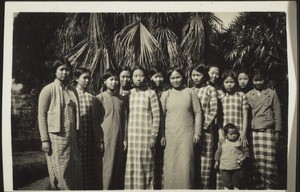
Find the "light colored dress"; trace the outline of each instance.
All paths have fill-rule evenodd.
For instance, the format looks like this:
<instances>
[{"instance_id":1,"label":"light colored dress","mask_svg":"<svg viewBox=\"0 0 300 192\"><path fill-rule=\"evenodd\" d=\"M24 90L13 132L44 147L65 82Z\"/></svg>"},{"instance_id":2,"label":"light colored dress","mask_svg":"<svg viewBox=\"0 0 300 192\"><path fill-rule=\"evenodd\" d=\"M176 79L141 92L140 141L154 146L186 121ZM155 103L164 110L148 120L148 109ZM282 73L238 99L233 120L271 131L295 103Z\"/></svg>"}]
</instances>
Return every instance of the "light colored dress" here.
<instances>
[{"instance_id":1,"label":"light colored dress","mask_svg":"<svg viewBox=\"0 0 300 192\"><path fill-rule=\"evenodd\" d=\"M80 153L78 148L76 131L75 127L76 123L76 104L73 97L72 98L67 90L62 90L63 96L62 117L61 115L62 121L61 132L55 133L49 133L51 143L51 147L53 152L46 156L51 186L52 189L69 190L77 190L82 189L82 165Z\"/></svg>"},{"instance_id":2,"label":"light colored dress","mask_svg":"<svg viewBox=\"0 0 300 192\"><path fill-rule=\"evenodd\" d=\"M119 177L122 177L120 164L120 159L123 154L124 127L124 107L122 97L118 92L113 93L109 89L97 96L100 102L101 126L103 130L104 147L103 166L103 188L104 190L121 188L118 185Z\"/></svg>"},{"instance_id":3,"label":"light colored dress","mask_svg":"<svg viewBox=\"0 0 300 192\"><path fill-rule=\"evenodd\" d=\"M128 147L127 156L126 166L125 181L125 189L153 189L154 165L153 153L154 151L150 149L149 142L151 138L156 139L158 133L160 118L159 102L156 94L153 90L149 89L143 90L131 89L129 97L129 118L127 134Z\"/></svg>"},{"instance_id":4,"label":"light colored dress","mask_svg":"<svg viewBox=\"0 0 300 192\"><path fill-rule=\"evenodd\" d=\"M165 114L165 130L166 144L164 158L164 189L192 189L194 184L194 158L193 139L194 133L200 135L201 133L202 115L200 103L194 91L188 88L180 90L172 89L164 92L161 98L162 107Z\"/></svg>"}]
</instances>

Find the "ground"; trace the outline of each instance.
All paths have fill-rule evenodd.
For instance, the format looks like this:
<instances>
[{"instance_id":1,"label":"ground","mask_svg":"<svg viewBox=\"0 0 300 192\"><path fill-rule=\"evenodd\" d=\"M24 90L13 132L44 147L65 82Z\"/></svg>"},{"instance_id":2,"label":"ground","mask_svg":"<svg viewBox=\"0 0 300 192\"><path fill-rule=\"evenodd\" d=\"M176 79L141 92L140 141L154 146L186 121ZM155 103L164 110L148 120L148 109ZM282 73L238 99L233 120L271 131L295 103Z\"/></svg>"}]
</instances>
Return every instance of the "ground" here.
<instances>
[{"instance_id":1,"label":"ground","mask_svg":"<svg viewBox=\"0 0 300 192\"><path fill-rule=\"evenodd\" d=\"M45 154L43 152L37 151L29 151L27 152L21 152L13 153L13 171L14 189L35 190L44 190L49 188L49 181L47 167Z\"/></svg>"}]
</instances>

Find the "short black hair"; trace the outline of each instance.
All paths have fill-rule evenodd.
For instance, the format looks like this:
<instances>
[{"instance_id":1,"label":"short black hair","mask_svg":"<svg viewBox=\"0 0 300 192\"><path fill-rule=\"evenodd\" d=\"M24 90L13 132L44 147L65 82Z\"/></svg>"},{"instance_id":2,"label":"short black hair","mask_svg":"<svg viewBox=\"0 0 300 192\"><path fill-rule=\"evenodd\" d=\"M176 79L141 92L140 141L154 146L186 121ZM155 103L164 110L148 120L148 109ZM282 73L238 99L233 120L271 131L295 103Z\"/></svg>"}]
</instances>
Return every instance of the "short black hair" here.
<instances>
[{"instance_id":1,"label":"short black hair","mask_svg":"<svg viewBox=\"0 0 300 192\"><path fill-rule=\"evenodd\" d=\"M223 128L225 136L226 135L227 135L229 129L234 129L238 131L238 128L236 127L237 126L232 123L230 123L226 124Z\"/></svg>"}]
</instances>

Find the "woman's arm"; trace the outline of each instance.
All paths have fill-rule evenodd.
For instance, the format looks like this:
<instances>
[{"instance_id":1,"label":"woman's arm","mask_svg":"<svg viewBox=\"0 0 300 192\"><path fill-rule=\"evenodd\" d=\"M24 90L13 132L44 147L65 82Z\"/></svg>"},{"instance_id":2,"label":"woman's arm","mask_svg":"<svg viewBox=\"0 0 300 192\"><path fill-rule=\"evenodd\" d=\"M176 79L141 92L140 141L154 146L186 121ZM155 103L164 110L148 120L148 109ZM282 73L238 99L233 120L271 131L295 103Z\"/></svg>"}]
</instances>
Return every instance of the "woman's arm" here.
<instances>
[{"instance_id":1,"label":"woman's arm","mask_svg":"<svg viewBox=\"0 0 300 192\"><path fill-rule=\"evenodd\" d=\"M240 137L242 146L244 146L248 145L247 136L246 137L248 126L248 110L249 108L246 96L244 94L242 97L242 115L243 121L241 122L243 122L242 126L241 135Z\"/></svg>"},{"instance_id":2,"label":"woman's arm","mask_svg":"<svg viewBox=\"0 0 300 192\"><path fill-rule=\"evenodd\" d=\"M38 103L38 120L39 130L42 142L50 140L48 131L47 116L48 113L51 100L51 94L49 88L50 87L44 87L41 92L39 96Z\"/></svg>"},{"instance_id":3,"label":"woman's arm","mask_svg":"<svg viewBox=\"0 0 300 192\"><path fill-rule=\"evenodd\" d=\"M195 131L194 136L194 143L197 143L199 140L201 135L203 118L202 114L202 110L200 102L195 92L196 91L191 90L192 108L193 108L194 116L194 127Z\"/></svg>"}]
</instances>

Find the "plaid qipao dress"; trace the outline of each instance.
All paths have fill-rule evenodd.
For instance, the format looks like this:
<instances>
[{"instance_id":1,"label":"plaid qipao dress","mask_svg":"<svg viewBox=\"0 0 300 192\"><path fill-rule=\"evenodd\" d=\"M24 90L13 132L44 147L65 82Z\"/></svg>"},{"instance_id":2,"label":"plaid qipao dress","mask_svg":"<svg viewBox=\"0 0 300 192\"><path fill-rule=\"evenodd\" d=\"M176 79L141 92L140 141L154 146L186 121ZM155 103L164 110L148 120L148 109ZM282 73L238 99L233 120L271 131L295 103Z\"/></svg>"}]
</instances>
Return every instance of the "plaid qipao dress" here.
<instances>
[{"instance_id":1,"label":"plaid qipao dress","mask_svg":"<svg viewBox=\"0 0 300 192\"><path fill-rule=\"evenodd\" d=\"M221 96L222 110L223 114L222 119L222 127L229 123L235 124L237 128L240 133L243 128L243 110L248 110L249 107L246 96L243 92L236 92L232 94L226 93ZM217 189L223 189L223 186L220 174L217 174ZM219 136L220 139L224 138L223 131L222 133L218 133L223 135Z\"/></svg>"},{"instance_id":2,"label":"plaid qipao dress","mask_svg":"<svg viewBox=\"0 0 300 192\"><path fill-rule=\"evenodd\" d=\"M197 95L200 100L203 112L204 118L204 124L203 129L204 129L202 145L202 149L201 158L201 165L200 169L201 173L201 180L200 187L203 189L207 189L211 188L211 171L213 164L213 160L214 154L213 150L214 142L214 134L213 134L215 126L215 120L217 113L217 107L218 94L216 90L213 86L209 85L206 86L199 89L195 89Z\"/></svg>"},{"instance_id":3,"label":"plaid qipao dress","mask_svg":"<svg viewBox=\"0 0 300 192\"><path fill-rule=\"evenodd\" d=\"M127 134L128 147L125 177L125 189L153 189L154 166L153 151L149 147L149 142L151 138L157 138L158 131L159 127L160 117L160 112L158 99L156 94L152 89L143 90L131 89L129 97L129 118Z\"/></svg>"},{"instance_id":4,"label":"plaid qipao dress","mask_svg":"<svg viewBox=\"0 0 300 192\"><path fill-rule=\"evenodd\" d=\"M93 95L85 91L77 90L79 98L80 110L81 129L82 137L82 144L81 148L82 160L83 185L83 189L92 190L90 189L95 189L95 155L94 140L92 122L92 108L93 102L95 98Z\"/></svg>"}]
</instances>

